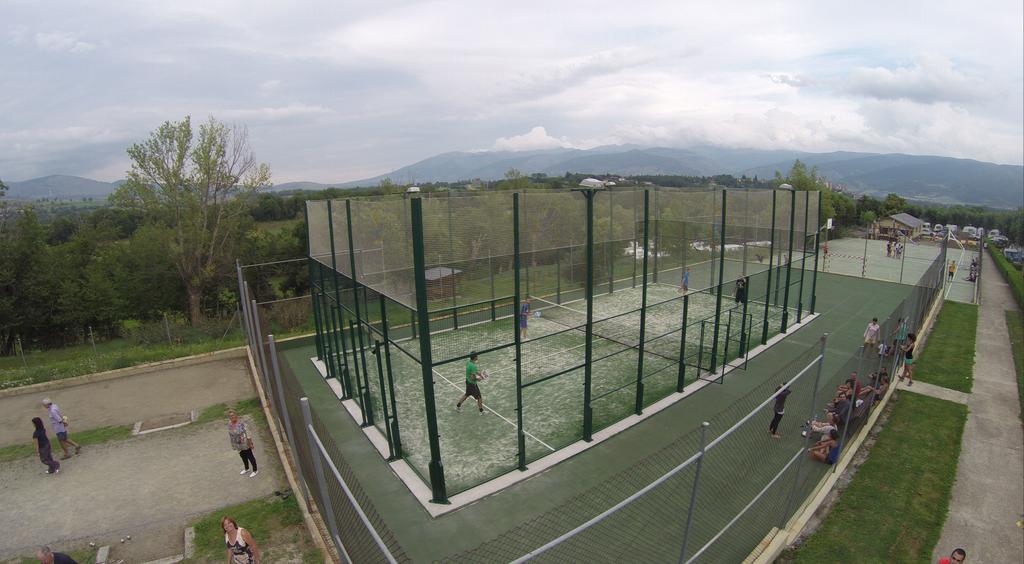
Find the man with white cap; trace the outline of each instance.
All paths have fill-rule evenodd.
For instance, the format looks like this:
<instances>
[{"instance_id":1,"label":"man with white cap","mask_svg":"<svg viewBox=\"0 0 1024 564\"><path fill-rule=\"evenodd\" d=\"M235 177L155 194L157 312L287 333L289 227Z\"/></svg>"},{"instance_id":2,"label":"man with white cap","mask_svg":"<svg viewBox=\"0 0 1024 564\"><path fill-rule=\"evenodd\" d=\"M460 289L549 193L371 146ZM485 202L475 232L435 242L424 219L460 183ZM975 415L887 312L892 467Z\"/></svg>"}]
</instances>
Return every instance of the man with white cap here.
<instances>
[{"instance_id":1,"label":"man with white cap","mask_svg":"<svg viewBox=\"0 0 1024 564\"><path fill-rule=\"evenodd\" d=\"M61 459L66 459L71 458L68 449L69 444L75 448L75 454L79 454L81 450L81 446L77 443L69 438L67 430L68 422L67 418L62 414L58 406L52 402L50 398L43 398L42 403L48 412L52 428L58 439L62 448L64 455Z\"/></svg>"}]
</instances>

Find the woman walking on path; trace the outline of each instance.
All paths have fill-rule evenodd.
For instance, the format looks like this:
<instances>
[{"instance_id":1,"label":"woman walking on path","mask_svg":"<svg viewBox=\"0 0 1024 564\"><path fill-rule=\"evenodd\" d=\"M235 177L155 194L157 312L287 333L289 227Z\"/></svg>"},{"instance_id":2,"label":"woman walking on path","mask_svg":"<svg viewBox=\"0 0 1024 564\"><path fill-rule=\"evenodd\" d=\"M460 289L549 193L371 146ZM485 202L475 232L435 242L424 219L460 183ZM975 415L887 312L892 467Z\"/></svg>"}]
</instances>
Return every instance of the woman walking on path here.
<instances>
[{"instance_id":1,"label":"woman walking on path","mask_svg":"<svg viewBox=\"0 0 1024 564\"><path fill-rule=\"evenodd\" d=\"M232 518L225 516L221 522L225 537L227 564L258 564L261 560L261 553L249 532L243 528L238 527L237 523Z\"/></svg>"},{"instance_id":2,"label":"woman walking on path","mask_svg":"<svg viewBox=\"0 0 1024 564\"><path fill-rule=\"evenodd\" d=\"M229 419L229 423L228 430L232 448L237 451L243 462L244 468L238 473L241 475L248 473L250 478L256 477L258 473L257 463L253 453L253 440L245 422L240 419L234 409L228 411ZM250 474L250 462L253 467Z\"/></svg>"},{"instance_id":3,"label":"woman walking on path","mask_svg":"<svg viewBox=\"0 0 1024 564\"><path fill-rule=\"evenodd\" d=\"M37 454L41 462L47 466L46 474L54 474L59 473L60 463L53 459L51 449L51 445L46 433L46 430L42 420L38 417L33 417L32 422L35 428L33 435Z\"/></svg>"},{"instance_id":4,"label":"woman walking on path","mask_svg":"<svg viewBox=\"0 0 1024 564\"><path fill-rule=\"evenodd\" d=\"M909 381L907 386L912 386L913 382L913 376L914 350L916 343L916 334L910 332L907 336L907 340L902 349L904 353L904 368L903 372L900 376L901 381L905 376Z\"/></svg>"}]
</instances>

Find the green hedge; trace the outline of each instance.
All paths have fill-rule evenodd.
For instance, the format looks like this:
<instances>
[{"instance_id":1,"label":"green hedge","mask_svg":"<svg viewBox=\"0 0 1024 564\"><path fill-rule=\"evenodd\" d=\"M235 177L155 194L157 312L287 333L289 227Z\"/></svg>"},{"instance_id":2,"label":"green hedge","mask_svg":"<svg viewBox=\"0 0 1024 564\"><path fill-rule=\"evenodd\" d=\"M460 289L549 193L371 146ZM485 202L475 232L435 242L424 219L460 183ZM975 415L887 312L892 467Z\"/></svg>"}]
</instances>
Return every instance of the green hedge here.
<instances>
[{"instance_id":1,"label":"green hedge","mask_svg":"<svg viewBox=\"0 0 1024 564\"><path fill-rule=\"evenodd\" d=\"M987 245L991 255L996 265L1008 282L1015 297L1021 308L1024 309L1024 274L1008 261L1000 249L991 245Z\"/></svg>"}]
</instances>

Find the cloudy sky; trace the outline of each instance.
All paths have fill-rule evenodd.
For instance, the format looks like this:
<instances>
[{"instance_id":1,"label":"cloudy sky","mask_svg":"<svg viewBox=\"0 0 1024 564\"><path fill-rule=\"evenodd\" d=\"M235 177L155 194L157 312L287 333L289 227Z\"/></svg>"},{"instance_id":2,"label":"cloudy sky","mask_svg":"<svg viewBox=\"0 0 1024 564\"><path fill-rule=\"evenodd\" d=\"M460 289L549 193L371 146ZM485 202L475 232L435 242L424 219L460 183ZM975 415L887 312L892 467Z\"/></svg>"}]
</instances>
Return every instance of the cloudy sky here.
<instances>
[{"instance_id":1,"label":"cloudy sky","mask_svg":"<svg viewBox=\"0 0 1024 564\"><path fill-rule=\"evenodd\" d=\"M334 182L366 178L445 151L592 146L623 143L684 147L695 144L816 151L849 150L954 156L1008 164L1024 162L1024 9L1020 0L963 2L681 1L482 1L392 2L384 0L293 1L139 0L129 2L0 0L0 178L17 181L48 174L75 174L106 181L122 178L129 165L124 150L166 120L215 118L247 126L258 159L270 163L276 182L303 180Z\"/></svg>"}]
</instances>

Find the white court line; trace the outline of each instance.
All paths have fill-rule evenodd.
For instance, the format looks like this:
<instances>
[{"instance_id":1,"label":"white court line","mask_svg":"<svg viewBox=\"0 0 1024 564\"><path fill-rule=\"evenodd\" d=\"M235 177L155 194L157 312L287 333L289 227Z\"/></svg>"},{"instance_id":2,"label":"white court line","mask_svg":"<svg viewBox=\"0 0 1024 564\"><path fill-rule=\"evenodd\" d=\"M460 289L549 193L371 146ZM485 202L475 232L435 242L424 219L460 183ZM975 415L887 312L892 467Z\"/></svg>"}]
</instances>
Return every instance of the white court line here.
<instances>
[{"instance_id":1,"label":"white court line","mask_svg":"<svg viewBox=\"0 0 1024 564\"><path fill-rule=\"evenodd\" d=\"M485 404L484 407L489 411L497 416L504 421L511 425L513 428L517 428L517 425L500 414ZM523 430L524 434L532 438L545 447L554 453L555 449L532 434ZM435 374L443 379L457 390L462 391L462 389L452 382L442 374L436 370L432 370Z\"/></svg>"}]
</instances>

